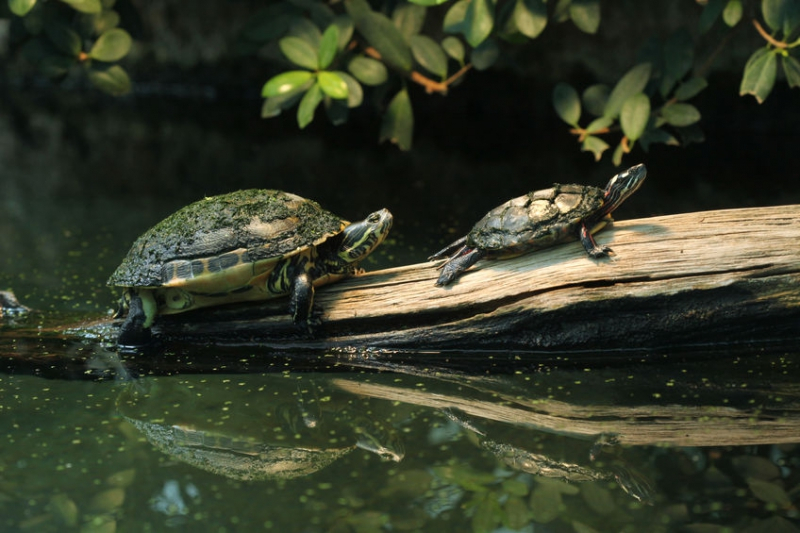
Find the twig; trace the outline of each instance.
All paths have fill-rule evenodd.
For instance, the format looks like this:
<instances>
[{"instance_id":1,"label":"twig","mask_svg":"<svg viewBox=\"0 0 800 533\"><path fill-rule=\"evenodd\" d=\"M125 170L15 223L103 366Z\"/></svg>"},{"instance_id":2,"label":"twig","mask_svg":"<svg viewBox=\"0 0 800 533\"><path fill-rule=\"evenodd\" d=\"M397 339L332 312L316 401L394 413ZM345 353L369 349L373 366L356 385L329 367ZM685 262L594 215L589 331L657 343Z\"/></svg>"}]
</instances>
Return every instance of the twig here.
<instances>
[{"instance_id":1,"label":"twig","mask_svg":"<svg viewBox=\"0 0 800 533\"><path fill-rule=\"evenodd\" d=\"M458 71L441 83L431 79L416 71L411 71L410 75L410 79L414 82L425 87L426 92L430 94L433 93L447 94L450 85L463 76L466 72L470 70L473 65L467 64ZM377 60L382 60L381 54L374 47L367 47L363 50L365 54Z\"/></svg>"},{"instance_id":2,"label":"twig","mask_svg":"<svg viewBox=\"0 0 800 533\"><path fill-rule=\"evenodd\" d=\"M771 44L775 47L781 49L786 49L788 45L784 42L776 40L772 36L768 34L756 19L753 19L753 24L758 32L767 42Z\"/></svg>"}]
</instances>

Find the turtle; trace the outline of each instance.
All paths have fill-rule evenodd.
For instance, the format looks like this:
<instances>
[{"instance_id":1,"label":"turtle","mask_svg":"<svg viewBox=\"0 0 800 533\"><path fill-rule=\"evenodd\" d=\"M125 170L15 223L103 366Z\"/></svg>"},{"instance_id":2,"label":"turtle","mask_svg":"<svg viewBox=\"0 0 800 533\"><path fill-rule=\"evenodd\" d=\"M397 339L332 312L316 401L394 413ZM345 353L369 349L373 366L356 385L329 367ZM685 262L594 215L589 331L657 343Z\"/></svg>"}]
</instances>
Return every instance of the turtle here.
<instances>
[{"instance_id":1,"label":"turtle","mask_svg":"<svg viewBox=\"0 0 800 533\"><path fill-rule=\"evenodd\" d=\"M392 225L393 217L387 209L377 210L360 222L351 223L323 209L318 203L288 192L265 189L248 189L202 199L181 209L154 226L136 240L127 255L108 281L108 285L124 288L118 317L128 314L121 326L118 341L120 345L144 345L149 339L151 326L158 315L180 313L204 307L290 295L289 311L295 324L310 332L314 288L356 273L359 263L385 239Z\"/></svg>"},{"instance_id":2,"label":"turtle","mask_svg":"<svg viewBox=\"0 0 800 533\"><path fill-rule=\"evenodd\" d=\"M442 271L435 286L445 286L453 282L466 270L482 258L504 259L552 246L562 242L579 239L591 258L598 259L614 253L610 247L598 245L592 235L612 221L610 213L641 186L647 174L645 165L639 164L613 176L604 189L576 184L555 184L547 189L535 191L511 200L491 210L476 224L468 234L429 257L430 261L449 258L439 267Z\"/></svg>"}]
</instances>

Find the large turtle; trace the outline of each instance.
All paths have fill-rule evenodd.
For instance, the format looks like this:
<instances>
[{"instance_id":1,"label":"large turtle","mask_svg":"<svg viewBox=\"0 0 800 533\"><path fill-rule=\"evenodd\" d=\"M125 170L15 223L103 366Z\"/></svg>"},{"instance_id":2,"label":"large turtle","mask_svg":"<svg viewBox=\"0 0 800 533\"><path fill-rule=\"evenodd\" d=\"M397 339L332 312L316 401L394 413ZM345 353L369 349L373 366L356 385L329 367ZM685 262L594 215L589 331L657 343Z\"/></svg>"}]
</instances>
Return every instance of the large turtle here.
<instances>
[{"instance_id":1,"label":"large turtle","mask_svg":"<svg viewBox=\"0 0 800 533\"><path fill-rule=\"evenodd\" d=\"M127 309L127 317L120 329L119 344L142 344L149 336L149 329L157 315L176 313L209 306L290 295L289 309L295 323L306 329L310 320L315 287L335 281L356 271L357 265L385 239L392 225L392 215L386 208L375 212L362 221L352 224L321 208L316 202L282 191L252 189L206 198L181 209L146 232L136 240L122 263L108 280L108 285L124 287L120 316Z\"/></svg>"},{"instance_id":2,"label":"large turtle","mask_svg":"<svg viewBox=\"0 0 800 533\"><path fill-rule=\"evenodd\" d=\"M579 239L591 258L601 258L613 252L609 246L598 246L592 235L611 221L610 213L639 188L646 176L646 168L642 163L613 176L604 190L595 187L569 184L554 184L551 188L532 192L528 194L511 200L493 209L478 222L468 234L431 256L430 261L450 257L444 264L436 285L443 286L450 284L466 270L482 258L509 258L571 240Z\"/></svg>"}]
</instances>

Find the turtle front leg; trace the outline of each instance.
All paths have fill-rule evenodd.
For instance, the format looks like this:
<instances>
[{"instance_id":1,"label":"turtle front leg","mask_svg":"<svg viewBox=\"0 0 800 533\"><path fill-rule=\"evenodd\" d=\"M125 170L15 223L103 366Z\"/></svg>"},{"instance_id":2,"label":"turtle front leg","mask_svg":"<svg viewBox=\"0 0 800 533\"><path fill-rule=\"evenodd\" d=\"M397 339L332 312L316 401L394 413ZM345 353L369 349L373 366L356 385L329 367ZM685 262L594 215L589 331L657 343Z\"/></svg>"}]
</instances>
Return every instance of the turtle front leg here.
<instances>
[{"instance_id":1,"label":"turtle front leg","mask_svg":"<svg viewBox=\"0 0 800 533\"><path fill-rule=\"evenodd\" d=\"M127 316L120 328L117 343L122 346L137 346L149 343L151 339L151 331L148 322L152 323L152 317L148 318L145 303L138 293L131 291L127 296Z\"/></svg>"},{"instance_id":2,"label":"turtle front leg","mask_svg":"<svg viewBox=\"0 0 800 533\"><path fill-rule=\"evenodd\" d=\"M434 254L428 257L428 261L434 261L449 256L454 252L459 249L463 248L466 242L466 235L465 237L460 238Z\"/></svg>"},{"instance_id":3,"label":"turtle front leg","mask_svg":"<svg viewBox=\"0 0 800 533\"><path fill-rule=\"evenodd\" d=\"M442 267L442 271L438 279L435 284L437 286L445 286L451 283L465 271L473 265L485 255L484 251L477 249L472 249L465 246L455 255Z\"/></svg>"},{"instance_id":4,"label":"turtle front leg","mask_svg":"<svg viewBox=\"0 0 800 533\"><path fill-rule=\"evenodd\" d=\"M613 254L613 250L607 246L601 246L597 244L593 237L591 229L584 223L582 223L579 232L579 238L589 256L594 259L599 259L607 256Z\"/></svg>"},{"instance_id":5,"label":"turtle front leg","mask_svg":"<svg viewBox=\"0 0 800 533\"><path fill-rule=\"evenodd\" d=\"M315 290L308 272L303 272L295 277L292 283L290 294L290 313L295 324L302 329L311 332L312 321L313 303Z\"/></svg>"}]
</instances>

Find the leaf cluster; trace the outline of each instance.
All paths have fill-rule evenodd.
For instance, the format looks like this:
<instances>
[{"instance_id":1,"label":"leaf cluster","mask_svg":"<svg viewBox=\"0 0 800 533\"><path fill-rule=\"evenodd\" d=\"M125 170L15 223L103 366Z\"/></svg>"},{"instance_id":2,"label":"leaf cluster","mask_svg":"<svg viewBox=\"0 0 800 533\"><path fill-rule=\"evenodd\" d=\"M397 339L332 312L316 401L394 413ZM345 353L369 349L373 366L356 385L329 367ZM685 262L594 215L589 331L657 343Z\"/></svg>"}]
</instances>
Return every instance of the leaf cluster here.
<instances>
[{"instance_id":1,"label":"leaf cluster","mask_svg":"<svg viewBox=\"0 0 800 533\"><path fill-rule=\"evenodd\" d=\"M13 41L20 46L22 56L44 74L54 78L64 78L73 67L80 67L94 86L112 95L122 95L130 91L131 81L126 71L117 62L128 54L132 46L132 39L127 31L119 27L120 15L114 8L116 0L62 0L58 2L48 2L40 0L8 0L8 7L13 15L11 31Z\"/></svg>"}]
</instances>

